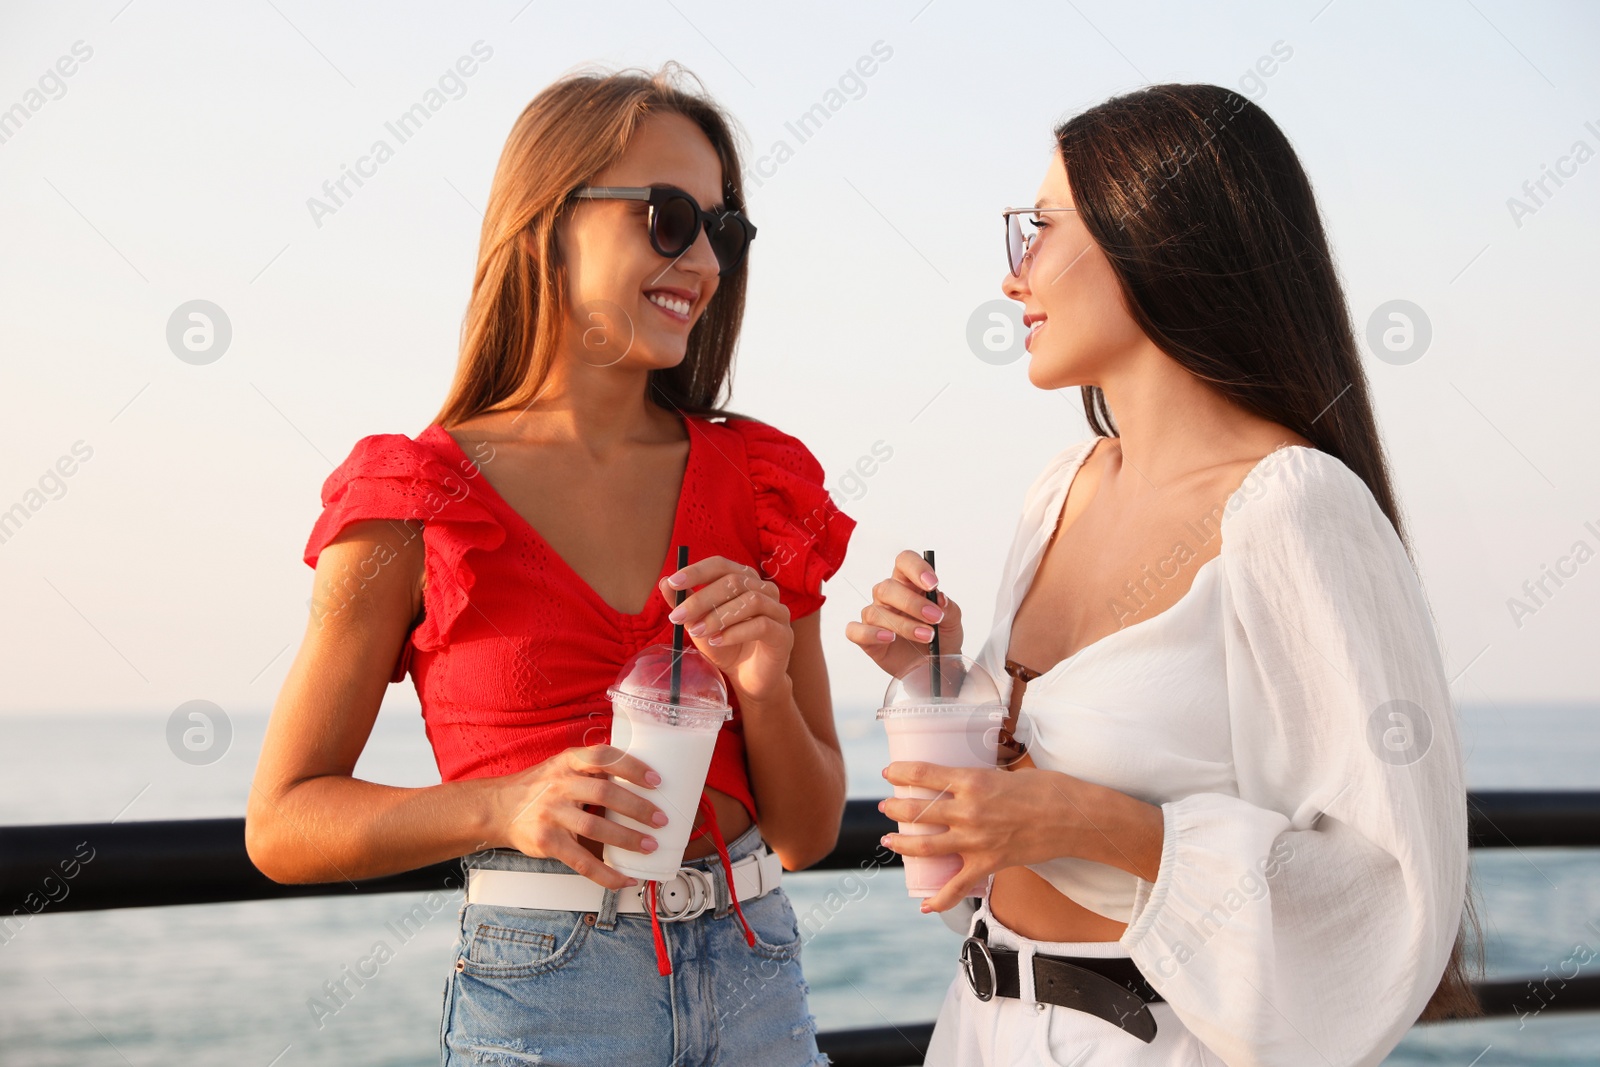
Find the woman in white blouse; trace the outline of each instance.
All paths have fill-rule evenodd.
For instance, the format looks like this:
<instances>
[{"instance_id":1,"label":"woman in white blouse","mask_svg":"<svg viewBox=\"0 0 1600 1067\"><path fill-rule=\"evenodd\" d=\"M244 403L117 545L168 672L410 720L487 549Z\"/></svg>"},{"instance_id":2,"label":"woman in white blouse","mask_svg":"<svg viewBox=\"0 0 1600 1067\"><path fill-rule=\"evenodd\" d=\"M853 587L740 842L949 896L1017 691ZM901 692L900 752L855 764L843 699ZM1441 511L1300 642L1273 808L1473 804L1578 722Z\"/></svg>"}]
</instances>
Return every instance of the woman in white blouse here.
<instances>
[{"instance_id":1,"label":"woman in white blouse","mask_svg":"<svg viewBox=\"0 0 1600 1067\"><path fill-rule=\"evenodd\" d=\"M1431 617L1408 554L1348 313L1309 184L1287 139L1260 107L1215 85L1161 85L1112 99L1062 124L1036 207L1006 213L1011 264L1001 288L1024 307L1031 384L1045 390L1080 385L1093 438L1064 448L1030 486L999 588L992 633L975 657L1010 695L1002 768L975 770L899 761L884 769L890 784L938 789L938 800L885 800L890 818L949 827L941 833L884 838L902 855L960 854L962 870L923 910L948 912L986 884L936 1026L927 1064L1330 1066L1379 1064L1415 1020L1477 1014L1466 967L1468 846L1462 761L1452 703ZM944 653L962 649L960 612L916 553L906 550L847 635L893 675L924 654L937 625Z\"/></svg>"}]
</instances>

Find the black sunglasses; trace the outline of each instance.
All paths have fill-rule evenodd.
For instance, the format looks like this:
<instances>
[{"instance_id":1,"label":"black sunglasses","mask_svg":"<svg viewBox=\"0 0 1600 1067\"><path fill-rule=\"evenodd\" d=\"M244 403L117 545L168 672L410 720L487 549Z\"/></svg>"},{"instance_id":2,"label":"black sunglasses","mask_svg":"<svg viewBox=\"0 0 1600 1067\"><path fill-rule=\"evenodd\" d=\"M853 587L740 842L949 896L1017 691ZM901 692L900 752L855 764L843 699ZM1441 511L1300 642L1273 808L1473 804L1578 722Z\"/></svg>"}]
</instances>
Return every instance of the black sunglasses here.
<instances>
[{"instance_id":1,"label":"black sunglasses","mask_svg":"<svg viewBox=\"0 0 1600 1067\"><path fill-rule=\"evenodd\" d=\"M670 186L651 187L583 187L574 191L570 197L578 199L612 199L644 201L648 203L648 231L653 250L666 258L676 258L687 252L704 228L719 266L719 275L726 275L739 267L756 233L756 227L739 211L704 211L686 191Z\"/></svg>"}]
</instances>

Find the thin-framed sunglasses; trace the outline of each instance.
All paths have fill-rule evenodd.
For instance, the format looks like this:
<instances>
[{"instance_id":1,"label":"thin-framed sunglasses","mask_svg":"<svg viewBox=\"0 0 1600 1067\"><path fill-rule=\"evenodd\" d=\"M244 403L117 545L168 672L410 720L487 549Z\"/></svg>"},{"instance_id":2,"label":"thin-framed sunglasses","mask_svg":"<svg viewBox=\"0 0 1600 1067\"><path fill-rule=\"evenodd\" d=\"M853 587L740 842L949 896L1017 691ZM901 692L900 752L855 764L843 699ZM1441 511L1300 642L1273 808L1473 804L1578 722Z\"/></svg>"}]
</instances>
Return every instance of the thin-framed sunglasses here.
<instances>
[{"instance_id":1,"label":"thin-framed sunglasses","mask_svg":"<svg viewBox=\"0 0 1600 1067\"><path fill-rule=\"evenodd\" d=\"M704 211L685 190L670 186L648 187L582 187L572 193L571 198L597 200L611 199L643 201L648 204L648 231L652 247L657 254L674 260L688 251L703 227L719 266L719 275L727 275L740 265L756 232L756 227L739 211Z\"/></svg>"},{"instance_id":2,"label":"thin-framed sunglasses","mask_svg":"<svg viewBox=\"0 0 1600 1067\"><path fill-rule=\"evenodd\" d=\"M1033 241L1038 236L1035 220L1022 217L1051 212L1076 212L1075 207L1028 208L1009 208L1002 212L1006 228L1006 243L1009 269L1012 276L1020 277L1021 269ZM1029 230L1024 230L1024 222L1030 226Z\"/></svg>"}]
</instances>

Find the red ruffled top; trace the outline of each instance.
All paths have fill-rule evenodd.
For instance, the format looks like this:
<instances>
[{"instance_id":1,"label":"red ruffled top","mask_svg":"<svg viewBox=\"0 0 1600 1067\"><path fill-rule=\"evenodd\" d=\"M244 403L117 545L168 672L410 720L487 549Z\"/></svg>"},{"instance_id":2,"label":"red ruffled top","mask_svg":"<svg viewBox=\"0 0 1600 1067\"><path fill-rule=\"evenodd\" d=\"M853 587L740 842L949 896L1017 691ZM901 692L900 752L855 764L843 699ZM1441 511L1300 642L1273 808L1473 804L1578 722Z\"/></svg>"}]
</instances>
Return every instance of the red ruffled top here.
<instances>
[{"instance_id":1,"label":"red ruffled top","mask_svg":"<svg viewBox=\"0 0 1600 1067\"><path fill-rule=\"evenodd\" d=\"M622 614L605 602L490 485L474 460L492 463L492 451L470 458L441 425L431 425L414 439L398 433L363 437L321 487L323 510L312 531L303 558L314 568L322 548L349 523L370 519L414 519L423 522L426 576L424 611L397 659L391 682L412 675L442 781L517 773L569 747L609 742L612 711L605 692L629 657L649 644L671 642L670 604L655 590L639 614ZM689 453L670 544L689 544L691 562L717 554L756 567L774 583L794 619L822 606L821 583L841 566L855 521L837 508L822 483L822 466L799 440L757 420L686 417ZM735 694L733 715L718 736L706 784L737 799L758 819L744 754L743 725ZM676 570L675 548L664 561L658 579ZM360 587L361 573L344 577L349 596Z\"/></svg>"}]
</instances>

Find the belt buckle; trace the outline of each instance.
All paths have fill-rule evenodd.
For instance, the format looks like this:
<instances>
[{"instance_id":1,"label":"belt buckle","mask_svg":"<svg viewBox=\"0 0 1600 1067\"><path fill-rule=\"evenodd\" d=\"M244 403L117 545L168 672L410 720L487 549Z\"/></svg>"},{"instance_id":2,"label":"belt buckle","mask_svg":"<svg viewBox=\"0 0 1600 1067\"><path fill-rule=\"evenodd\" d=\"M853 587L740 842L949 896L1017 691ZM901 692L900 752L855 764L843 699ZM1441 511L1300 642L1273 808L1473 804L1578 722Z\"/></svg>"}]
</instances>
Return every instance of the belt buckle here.
<instances>
[{"instance_id":1,"label":"belt buckle","mask_svg":"<svg viewBox=\"0 0 1600 1067\"><path fill-rule=\"evenodd\" d=\"M715 903L714 884L710 873L699 868L682 866L672 878L658 883L656 915L663 921L687 921L698 917ZM677 911L661 910L668 905L668 892L676 892L687 901L682 909Z\"/></svg>"},{"instance_id":2,"label":"belt buckle","mask_svg":"<svg viewBox=\"0 0 1600 1067\"><path fill-rule=\"evenodd\" d=\"M998 977L994 961L985 941L975 936L969 936L963 941L959 956L970 987L979 1000L986 1002L992 999L997 991ZM974 956L982 959L987 972L987 989L981 987L975 967Z\"/></svg>"}]
</instances>

